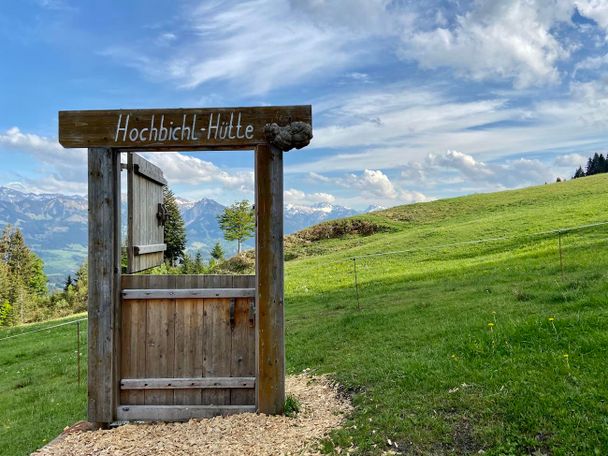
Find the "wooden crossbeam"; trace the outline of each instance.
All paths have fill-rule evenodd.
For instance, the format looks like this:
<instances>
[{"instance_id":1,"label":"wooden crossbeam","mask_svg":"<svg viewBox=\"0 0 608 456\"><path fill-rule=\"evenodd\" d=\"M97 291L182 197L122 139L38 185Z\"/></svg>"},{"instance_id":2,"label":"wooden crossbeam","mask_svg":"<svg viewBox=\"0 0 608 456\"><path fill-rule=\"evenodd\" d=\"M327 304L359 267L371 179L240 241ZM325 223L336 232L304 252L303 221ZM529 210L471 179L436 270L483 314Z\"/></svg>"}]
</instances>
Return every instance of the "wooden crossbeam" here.
<instances>
[{"instance_id":1,"label":"wooden crossbeam","mask_svg":"<svg viewBox=\"0 0 608 456\"><path fill-rule=\"evenodd\" d=\"M208 418L216 416L224 416L239 413L243 413L248 412L253 413L257 410L255 405L148 405L122 405L117 408L117 419L121 421L185 421L195 418Z\"/></svg>"},{"instance_id":2,"label":"wooden crossbeam","mask_svg":"<svg viewBox=\"0 0 608 456\"><path fill-rule=\"evenodd\" d=\"M246 298L255 297L255 288L193 288L189 289L130 289L122 290L122 294L123 300L136 300L159 299L185 299L208 298Z\"/></svg>"},{"instance_id":3,"label":"wooden crossbeam","mask_svg":"<svg viewBox=\"0 0 608 456\"><path fill-rule=\"evenodd\" d=\"M211 377L207 378L153 378L131 379L121 379L120 386L122 390L168 389L196 389L231 388L246 389L255 387L255 377Z\"/></svg>"}]
</instances>

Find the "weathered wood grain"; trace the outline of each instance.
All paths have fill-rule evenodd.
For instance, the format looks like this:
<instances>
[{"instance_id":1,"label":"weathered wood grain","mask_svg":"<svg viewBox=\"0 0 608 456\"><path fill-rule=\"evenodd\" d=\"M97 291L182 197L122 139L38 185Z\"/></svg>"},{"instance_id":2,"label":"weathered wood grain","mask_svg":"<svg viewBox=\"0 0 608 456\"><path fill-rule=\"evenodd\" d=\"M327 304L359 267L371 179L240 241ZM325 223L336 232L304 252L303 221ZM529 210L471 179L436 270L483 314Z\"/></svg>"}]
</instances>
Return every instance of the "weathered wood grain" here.
<instances>
[{"instance_id":1,"label":"weathered wood grain","mask_svg":"<svg viewBox=\"0 0 608 456\"><path fill-rule=\"evenodd\" d=\"M106 110L84 111L59 111L59 141L65 148L84 147L111 147L123 149L131 149L148 150L170 148L202 149L215 147L236 149L241 148L252 148L259 144L266 143L265 130L266 125L274 123L282 127L293 122L304 122L312 125L312 109L310 105L303 106L282 106L182 109Z\"/></svg>"},{"instance_id":2,"label":"weathered wood grain","mask_svg":"<svg viewBox=\"0 0 608 456\"><path fill-rule=\"evenodd\" d=\"M231 330L230 325L229 305L227 299L205 299L204 320L204 330L203 373L203 377L230 377ZM202 404L219 405L230 404L230 391L227 389L220 389L216 390L202 390Z\"/></svg>"},{"instance_id":3,"label":"weathered wood grain","mask_svg":"<svg viewBox=\"0 0 608 456\"><path fill-rule=\"evenodd\" d=\"M109 149L89 149L88 154L89 239L89 251L88 262L89 266L88 335L88 418L90 422L108 423L112 421L119 401L117 383L119 377L120 356L118 352L120 332L120 304L119 300L120 262L120 156L116 151Z\"/></svg>"},{"instance_id":4,"label":"weathered wood grain","mask_svg":"<svg viewBox=\"0 0 608 456\"><path fill-rule=\"evenodd\" d=\"M144 300L132 300L122 304L122 323L121 376L123 379L136 378L141 378L145 376L146 368L146 322L147 302ZM144 405L145 401L143 391L121 391L120 404L132 404ZM140 276L144 279L149 276Z\"/></svg>"},{"instance_id":5,"label":"weathered wood grain","mask_svg":"<svg viewBox=\"0 0 608 456\"><path fill-rule=\"evenodd\" d=\"M266 145L256 147L255 158L256 192L256 263L257 293L256 301L257 311L257 387L256 391L258 411L267 414L280 414L283 410L285 395L285 364L283 291L284 283L283 260L283 152L276 148Z\"/></svg>"},{"instance_id":6,"label":"weathered wood grain","mask_svg":"<svg viewBox=\"0 0 608 456\"><path fill-rule=\"evenodd\" d=\"M176 299L175 340L176 348L174 364L174 375L190 381L183 381L179 384L194 385L203 380L203 342L204 320L204 299ZM201 392L192 388L187 390L176 390L174 394L174 404L191 405L201 404ZM175 283L176 291L180 291L186 287L190 289L197 284L198 280L196 276L187 275L183 276L176 276Z\"/></svg>"},{"instance_id":7,"label":"weathered wood grain","mask_svg":"<svg viewBox=\"0 0 608 456\"><path fill-rule=\"evenodd\" d=\"M155 378L164 377L171 378L175 377L174 372L175 340L175 300L147 300L146 339L146 378ZM174 396L173 391L160 391L150 390L145 392L145 405L162 404L173 404ZM175 286L175 276L150 276L150 284L171 288Z\"/></svg>"},{"instance_id":8,"label":"weathered wood grain","mask_svg":"<svg viewBox=\"0 0 608 456\"><path fill-rule=\"evenodd\" d=\"M171 405L139 406L120 406L117 410L117 419L127 421L185 421L198 418L210 418L216 416L225 416L238 413L255 412L255 406L213 405Z\"/></svg>"},{"instance_id":9,"label":"weathered wood grain","mask_svg":"<svg viewBox=\"0 0 608 456\"><path fill-rule=\"evenodd\" d=\"M177 377L175 378L139 378L137 379L125 378L121 380L120 385L122 390L166 389L195 389L240 388L250 389L255 387L255 377L210 377L206 378L198 377Z\"/></svg>"},{"instance_id":10,"label":"weathered wood grain","mask_svg":"<svg viewBox=\"0 0 608 456\"><path fill-rule=\"evenodd\" d=\"M141 255L153 253L164 252L167 248L167 244L162 243L162 244L139 245L133 245L135 255Z\"/></svg>"},{"instance_id":11,"label":"weathered wood grain","mask_svg":"<svg viewBox=\"0 0 608 456\"><path fill-rule=\"evenodd\" d=\"M127 269L129 273L142 271L160 265L164 260L164 251L166 247L164 241L164 227L157 222L158 205L163 203L164 199L162 187L160 180L164 180L161 169L134 153L129 153L127 169L128 199L128 243L127 247L128 259ZM136 168L146 171L144 173L135 173ZM154 179L149 179L150 175L154 176Z\"/></svg>"},{"instance_id":12,"label":"weathered wood grain","mask_svg":"<svg viewBox=\"0 0 608 456\"><path fill-rule=\"evenodd\" d=\"M256 279L254 275L237 275L239 276L225 274L207 275L187 275L183 276L167 275L154 275L154 281L145 286L141 285L141 278L144 275L132 274L122 274L121 279L121 290L138 289L155 289L162 288L166 289L175 288L175 283L176 277L189 277L193 284L191 288L232 288L234 277L244 281L239 286L239 288L255 288ZM165 282L173 285L171 287L163 286ZM220 284L228 284L228 286L224 286Z\"/></svg>"},{"instance_id":13,"label":"weathered wood grain","mask_svg":"<svg viewBox=\"0 0 608 456\"><path fill-rule=\"evenodd\" d=\"M210 288L206 289L194 288L185 288L183 289L177 288L175 289L130 289L122 291L122 296L124 300L139 299L186 299L219 298L230 298L255 297L255 288Z\"/></svg>"}]
</instances>

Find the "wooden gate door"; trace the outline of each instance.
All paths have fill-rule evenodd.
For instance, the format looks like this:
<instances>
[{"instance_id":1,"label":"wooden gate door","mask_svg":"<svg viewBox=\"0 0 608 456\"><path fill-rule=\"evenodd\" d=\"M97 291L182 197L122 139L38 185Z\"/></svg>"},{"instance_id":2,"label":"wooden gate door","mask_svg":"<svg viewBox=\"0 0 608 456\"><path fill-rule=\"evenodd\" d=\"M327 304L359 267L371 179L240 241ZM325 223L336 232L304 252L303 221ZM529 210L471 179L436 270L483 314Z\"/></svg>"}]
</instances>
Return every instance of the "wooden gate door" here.
<instances>
[{"instance_id":1,"label":"wooden gate door","mask_svg":"<svg viewBox=\"0 0 608 456\"><path fill-rule=\"evenodd\" d=\"M180 276L122 275L122 316L120 402L117 412L118 420L145 420L176 421L256 410L255 401L255 276Z\"/></svg>"},{"instance_id":2,"label":"wooden gate door","mask_svg":"<svg viewBox=\"0 0 608 456\"><path fill-rule=\"evenodd\" d=\"M148 420L171 421L249 411L255 411L255 276L180 276L130 275L121 276L121 307L120 392L116 416L120 420ZM128 272L132 273L148 269L162 263L166 246L164 242L164 225L166 213L163 202L163 187L166 183L162 170L135 153L128 153Z\"/></svg>"}]
</instances>

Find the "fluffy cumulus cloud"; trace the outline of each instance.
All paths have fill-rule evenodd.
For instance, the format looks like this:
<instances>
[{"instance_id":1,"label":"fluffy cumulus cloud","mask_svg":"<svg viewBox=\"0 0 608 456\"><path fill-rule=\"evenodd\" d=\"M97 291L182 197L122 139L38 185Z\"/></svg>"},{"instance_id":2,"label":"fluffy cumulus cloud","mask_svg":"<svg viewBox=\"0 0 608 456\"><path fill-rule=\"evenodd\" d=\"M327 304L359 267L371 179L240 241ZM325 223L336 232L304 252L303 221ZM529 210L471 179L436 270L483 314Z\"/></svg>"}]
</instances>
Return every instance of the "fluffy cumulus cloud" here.
<instances>
[{"instance_id":1,"label":"fluffy cumulus cloud","mask_svg":"<svg viewBox=\"0 0 608 456\"><path fill-rule=\"evenodd\" d=\"M570 49L552 32L559 24L569 22L575 6L570 1L546 1L512 0L496 2L476 1L468 11L456 16L452 27L440 26L427 31L406 31L404 37L403 56L418 61L423 68L450 67L460 74L476 79L503 78L512 79L518 87L557 82L559 78L556 64L570 55Z\"/></svg>"},{"instance_id":2,"label":"fluffy cumulus cloud","mask_svg":"<svg viewBox=\"0 0 608 456\"><path fill-rule=\"evenodd\" d=\"M430 153L424 160L411 162L404 167L401 173L401 178L408 182L434 187L450 184L472 188L478 191L488 191L542 184L544 182L552 182L561 174L546 163L538 159L519 158L490 163L483 162L468 154L456 151L448 151L440 154ZM570 156L564 156L563 162L574 158Z\"/></svg>"},{"instance_id":3,"label":"fluffy cumulus cloud","mask_svg":"<svg viewBox=\"0 0 608 456\"><path fill-rule=\"evenodd\" d=\"M284 196L285 202L289 204L303 205L320 204L318 203L326 204L330 204L334 203L336 199L334 195L328 193L322 192L307 193L297 189L291 188L284 191Z\"/></svg>"},{"instance_id":4,"label":"fluffy cumulus cloud","mask_svg":"<svg viewBox=\"0 0 608 456\"><path fill-rule=\"evenodd\" d=\"M356 203L360 203L364 202L384 206L417 202L428 201L433 199L419 192L405 190L394 184L388 176L380 170L366 169L361 173L352 173L334 178L313 172L308 174L309 179L313 182L335 185L335 186L350 190L349 200Z\"/></svg>"},{"instance_id":5,"label":"fluffy cumulus cloud","mask_svg":"<svg viewBox=\"0 0 608 456\"><path fill-rule=\"evenodd\" d=\"M0 132L0 155L16 153L25 153L32 157L39 166L38 172L42 175L38 178L23 177L18 179L33 192L69 193L86 194L87 164L87 154L85 149L64 149L56 140L35 134L24 132L17 127L12 127L4 132ZM4 157L3 161L8 160Z\"/></svg>"},{"instance_id":6,"label":"fluffy cumulus cloud","mask_svg":"<svg viewBox=\"0 0 608 456\"><path fill-rule=\"evenodd\" d=\"M253 191L254 176L252 172L240 171L242 172L232 172L221 169L211 162L177 152L147 153L143 154L146 158L161 168L170 185L188 184L186 185L214 184L218 184L223 187L238 190L245 193Z\"/></svg>"},{"instance_id":7,"label":"fluffy cumulus cloud","mask_svg":"<svg viewBox=\"0 0 608 456\"><path fill-rule=\"evenodd\" d=\"M571 169L573 170L579 166L584 166L586 163L588 158L581 154L576 153L567 154L559 155L555 158L554 163L556 166Z\"/></svg>"},{"instance_id":8,"label":"fluffy cumulus cloud","mask_svg":"<svg viewBox=\"0 0 608 456\"><path fill-rule=\"evenodd\" d=\"M608 3L604 0L576 0L574 3L577 9L582 15L595 21L600 26L604 28L608 28Z\"/></svg>"}]
</instances>

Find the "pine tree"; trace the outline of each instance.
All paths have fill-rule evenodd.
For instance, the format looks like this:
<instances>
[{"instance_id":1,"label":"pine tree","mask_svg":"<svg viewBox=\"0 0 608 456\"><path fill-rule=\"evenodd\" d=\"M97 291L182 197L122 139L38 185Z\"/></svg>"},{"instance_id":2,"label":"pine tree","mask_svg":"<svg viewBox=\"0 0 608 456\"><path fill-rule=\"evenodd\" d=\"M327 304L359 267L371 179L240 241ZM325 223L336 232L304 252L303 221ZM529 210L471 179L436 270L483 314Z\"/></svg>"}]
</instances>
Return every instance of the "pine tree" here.
<instances>
[{"instance_id":1,"label":"pine tree","mask_svg":"<svg viewBox=\"0 0 608 456\"><path fill-rule=\"evenodd\" d=\"M574 179L578 178L585 177L585 173L582 168L582 166L579 166L579 167L576 171L573 177Z\"/></svg>"},{"instance_id":2,"label":"pine tree","mask_svg":"<svg viewBox=\"0 0 608 456\"><path fill-rule=\"evenodd\" d=\"M186 233L185 224L173 192L167 186L163 187L164 203L169 215L168 219L165 223L164 228L164 237L167 248L165 252L165 260L174 265L180 259L184 259L184 251L186 247Z\"/></svg>"},{"instance_id":3,"label":"pine tree","mask_svg":"<svg viewBox=\"0 0 608 456\"><path fill-rule=\"evenodd\" d=\"M240 254L242 242L250 238L255 233L255 218L252 205L246 200L235 203L229 207L225 208L223 213L218 216L219 225L223 232L226 240L231 241L237 240L237 253Z\"/></svg>"},{"instance_id":4,"label":"pine tree","mask_svg":"<svg viewBox=\"0 0 608 456\"><path fill-rule=\"evenodd\" d=\"M597 165L597 172L600 173L604 173L608 172L608 164L605 157L601 153L598 158Z\"/></svg>"},{"instance_id":5,"label":"pine tree","mask_svg":"<svg viewBox=\"0 0 608 456\"><path fill-rule=\"evenodd\" d=\"M217 242L216 242L213 248L210 253L211 257L216 260L219 261L223 259L224 257L224 251L219 241Z\"/></svg>"},{"instance_id":6,"label":"pine tree","mask_svg":"<svg viewBox=\"0 0 608 456\"><path fill-rule=\"evenodd\" d=\"M7 266L11 280L10 286L11 294L9 300L12 304L16 298L18 288L23 286L25 294L30 293L36 296L42 296L46 294L47 290L47 278L44 272L42 260L27 247L21 231L8 225L4 230L0 242L0 261L3 261Z\"/></svg>"},{"instance_id":7,"label":"pine tree","mask_svg":"<svg viewBox=\"0 0 608 456\"><path fill-rule=\"evenodd\" d=\"M70 287L74 287L74 282L71 275L68 275L64 283L64 291L67 292Z\"/></svg>"},{"instance_id":8,"label":"pine tree","mask_svg":"<svg viewBox=\"0 0 608 456\"><path fill-rule=\"evenodd\" d=\"M195 257L193 265L193 273L196 274L200 274L204 273L205 268L204 265L201 252L197 251L195 255Z\"/></svg>"}]
</instances>

